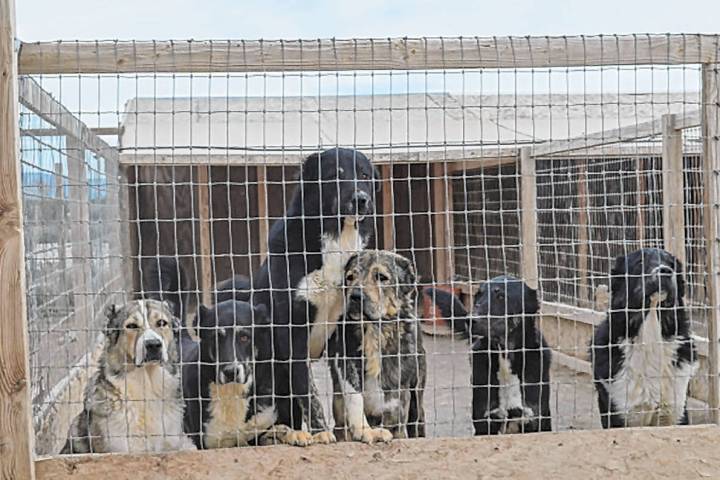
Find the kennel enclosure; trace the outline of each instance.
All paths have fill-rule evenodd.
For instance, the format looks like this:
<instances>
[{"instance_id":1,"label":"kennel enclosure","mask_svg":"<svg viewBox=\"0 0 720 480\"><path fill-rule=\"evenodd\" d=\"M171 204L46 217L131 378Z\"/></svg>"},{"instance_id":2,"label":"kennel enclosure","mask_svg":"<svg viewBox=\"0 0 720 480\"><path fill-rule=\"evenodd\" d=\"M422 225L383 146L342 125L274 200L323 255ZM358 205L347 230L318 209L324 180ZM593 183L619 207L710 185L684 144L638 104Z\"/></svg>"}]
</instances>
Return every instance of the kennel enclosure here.
<instances>
[{"instance_id":1,"label":"kennel enclosure","mask_svg":"<svg viewBox=\"0 0 720 480\"><path fill-rule=\"evenodd\" d=\"M366 153L381 172L383 188L378 204L374 246L397 251L415 260L422 286L441 285L462 293L468 302L480 283L498 274L516 274L538 289L543 302L540 325L555 353L558 429L595 428L587 401L587 339L607 308L602 299L613 257L643 246L665 247L686 264L689 313L698 342L701 367L691 386L693 423L718 423L718 267L717 192L719 126L718 37L710 35L636 35L632 36L191 42L59 42L15 45L8 2L1 0L4 38L0 41L2 158L0 281L3 299L0 395L3 437L2 475L24 479L66 461L56 456L97 361L105 305L143 291L143 262L161 255L175 256L189 272L194 302L212 302L212 285L234 274L253 274L266 254L265 240L271 221L282 216L303 157L331 146L350 146ZM441 323L426 318L433 437L462 436L467 378L465 344L439 335Z\"/></svg>"}]
</instances>

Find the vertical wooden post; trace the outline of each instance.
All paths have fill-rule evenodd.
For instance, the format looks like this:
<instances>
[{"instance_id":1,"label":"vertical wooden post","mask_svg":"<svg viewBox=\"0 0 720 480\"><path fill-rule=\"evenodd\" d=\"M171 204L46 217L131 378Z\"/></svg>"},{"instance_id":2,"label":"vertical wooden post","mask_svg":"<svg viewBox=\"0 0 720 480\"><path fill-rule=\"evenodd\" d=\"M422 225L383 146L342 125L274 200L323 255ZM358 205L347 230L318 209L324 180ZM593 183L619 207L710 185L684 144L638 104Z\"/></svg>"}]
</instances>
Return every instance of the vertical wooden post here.
<instances>
[{"instance_id":1,"label":"vertical wooden post","mask_svg":"<svg viewBox=\"0 0 720 480\"><path fill-rule=\"evenodd\" d=\"M0 324L2 331L0 338L0 364L2 368L0 379L0 479L33 479L35 474L33 459L34 435L31 416L30 379L28 352L28 336L26 326L26 294L22 216L21 175L19 157L18 101L17 88L17 62L15 48L15 17L14 0L0 0L0 302Z\"/></svg>"},{"instance_id":2,"label":"vertical wooden post","mask_svg":"<svg viewBox=\"0 0 720 480\"><path fill-rule=\"evenodd\" d=\"M386 250L394 250L395 246L394 241L394 220L393 216L394 204L393 179L392 180L393 169L391 164L382 165L383 188L382 186L383 204L383 248Z\"/></svg>"},{"instance_id":3,"label":"vertical wooden post","mask_svg":"<svg viewBox=\"0 0 720 480\"><path fill-rule=\"evenodd\" d=\"M663 143L662 158L663 198L663 225L664 247L685 265L686 261L685 240L684 191L682 132L676 129L676 116L672 114L667 114L662 116L662 139Z\"/></svg>"},{"instance_id":4,"label":"vertical wooden post","mask_svg":"<svg viewBox=\"0 0 720 480\"><path fill-rule=\"evenodd\" d=\"M589 303L594 305L594 300L589 297L588 273L589 253L588 210L587 175L587 159L580 159L578 166L578 213L578 261L579 287L578 296L580 300L580 306L584 306Z\"/></svg>"},{"instance_id":5,"label":"vertical wooden post","mask_svg":"<svg viewBox=\"0 0 720 480\"><path fill-rule=\"evenodd\" d=\"M262 263L267 252L268 244L268 235L269 223L267 203L267 166L258 166L256 169L257 186L258 192L258 209L259 227L258 229L259 243L260 263Z\"/></svg>"},{"instance_id":6,"label":"vertical wooden post","mask_svg":"<svg viewBox=\"0 0 720 480\"><path fill-rule=\"evenodd\" d=\"M531 156L531 147L525 147L520 150L521 192L521 268L523 280L533 289L537 289L539 285L539 276L537 250L537 199L535 163L535 158Z\"/></svg>"},{"instance_id":7,"label":"vertical wooden post","mask_svg":"<svg viewBox=\"0 0 720 480\"><path fill-rule=\"evenodd\" d=\"M447 175L444 163L433 163L431 171L432 176L433 228L435 235L434 255L435 269L435 281L444 282L450 281L453 276L454 259L453 242L453 226L451 182Z\"/></svg>"},{"instance_id":8,"label":"vertical wooden post","mask_svg":"<svg viewBox=\"0 0 720 480\"><path fill-rule=\"evenodd\" d=\"M703 211L706 252L707 294L710 305L708 319L708 366L709 386L708 405L713 423L720 423L720 374L718 353L719 329L718 320L719 316L720 286L718 269L720 265L720 239L718 235L718 173L720 167L720 86L718 64L702 64L702 105L703 171L703 180L704 184L703 199L704 207Z\"/></svg>"},{"instance_id":9,"label":"vertical wooden post","mask_svg":"<svg viewBox=\"0 0 720 480\"><path fill-rule=\"evenodd\" d=\"M85 163L85 151L83 146L75 137L66 136L66 150L68 166L70 209L70 221L73 287L74 293L74 313L77 319L77 325L88 326L90 319L90 308L89 293L91 289L91 255L88 192L88 187Z\"/></svg>"},{"instance_id":10,"label":"vertical wooden post","mask_svg":"<svg viewBox=\"0 0 720 480\"><path fill-rule=\"evenodd\" d=\"M210 211L209 176L209 171L210 167L205 165L200 165L197 167L198 189L198 200L200 240L201 284L199 286L202 290L202 300L204 304L209 305L213 303L211 291L213 287L212 250L212 241Z\"/></svg>"}]
</instances>

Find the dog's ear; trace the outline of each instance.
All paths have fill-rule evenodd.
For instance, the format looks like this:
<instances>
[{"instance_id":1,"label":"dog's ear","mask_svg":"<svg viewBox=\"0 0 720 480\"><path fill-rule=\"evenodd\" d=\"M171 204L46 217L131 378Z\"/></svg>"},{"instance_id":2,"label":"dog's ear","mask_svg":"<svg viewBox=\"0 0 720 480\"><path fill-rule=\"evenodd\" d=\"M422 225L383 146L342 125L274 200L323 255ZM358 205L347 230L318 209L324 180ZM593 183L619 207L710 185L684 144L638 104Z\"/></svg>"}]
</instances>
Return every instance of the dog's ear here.
<instances>
[{"instance_id":1,"label":"dog's ear","mask_svg":"<svg viewBox=\"0 0 720 480\"><path fill-rule=\"evenodd\" d=\"M300 180L318 180L320 175L320 153L316 152L308 156L303 163L300 172Z\"/></svg>"},{"instance_id":2,"label":"dog's ear","mask_svg":"<svg viewBox=\"0 0 720 480\"><path fill-rule=\"evenodd\" d=\"M537 290L531 288L526 284L524 284L524 302L525 300L524 311L526 313L537 313L539 310L539 304Z\"/></svg>"},{"instance_id":3,"label":"dog's ear","mask_svg":"<svg viewBox=\"0 0 720 480\"><path fill-rule=\"evenodd\" d=\"M397 261L396 259L398 284L403 295L409 295L414 298L416 292L417 276L413 262L405 257L398 254Z\"/></svg>"},{"instance_id":4,"label":"dog's ear","mask_svg":"<svg viewBox=\"0 0 720 480\"><path fill-rule=\"evenodd\" d=\"M359 253L353 253L348 259L345 265L344 270L346 272L351 269L354 268L357 262L359 255Z\"/></svg>"},{"instance_id":5,"label":"dog's ear","mask_svg":"<svg viewBox=\"0 0 720 480\"><path fill-rule=\"evenodd\" d=\"M209 308L202 304L199 304L197 311L197 323L196 327L198 330L198 334L201 338L204 334L206 335L209 331L213 330L216 325L215 322L215 314L213 310Z\"/></svg>"},{"instance_id":6,"label":"dog's ear","mask_svg":"<svg viewBox=\"0 0 720 480\"><path fill-rule=\"evenodd\" d=\"M109 344L112 345L116 343L119 336L120 331L120 327L117 322L118 315L121 310L116 304L110 304L105 308L104 313L107 319L105 331L105 335L108 340Z\"/></svg>"},{"instance_id":7,"label":"dog's ear","mask_svg":"<svg viewBox=\"0 0 720 480\"><path fill-rule=\"evenodd\" d=\"M620 256L615 259L614 265L611 270L611 293L614 297L617 294L625 294L626 287L627 265L628 260L626 256Z\"/></svg>"},{"instance_id":8,"label":"dog's ear","mask_svg":"<svg viewBox=\"0 0 720 480\"><path fill-rule=\"evenodd\" d=\"M683 298L685 295L686 282L685 282L683 265L681 261L674 257L676 277L677 291L678 298Z\"/></svg>"}]
</instances>

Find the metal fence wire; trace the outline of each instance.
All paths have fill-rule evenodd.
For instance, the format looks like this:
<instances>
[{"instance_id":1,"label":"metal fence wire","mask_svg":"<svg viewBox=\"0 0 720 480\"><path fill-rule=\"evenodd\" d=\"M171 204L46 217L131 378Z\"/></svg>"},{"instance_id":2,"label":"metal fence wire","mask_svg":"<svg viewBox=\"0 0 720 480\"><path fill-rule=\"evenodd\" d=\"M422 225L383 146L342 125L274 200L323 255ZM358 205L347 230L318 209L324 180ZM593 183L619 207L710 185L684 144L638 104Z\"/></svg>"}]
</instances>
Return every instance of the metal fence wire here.
<instances>
[{"instance_id":1,"label":"metal fence wire","mask_svg":"<svg viewBox=\"0 0 720 480\"><path fill-rule=\"evenodd\" d=\"M23 45L20 85L21 156L32 396L37 454L58 454L80 423L102 437L104 448L125 451L177 450L196 443L207 448L272 442L302 444L343 438L367 441L421 434L440 437L519 431L597 429L607 420L626 426L714 422L718 417L715 273L708 242L715 242L716 168L707 154L717 155L717 139L708 135L717 124L717 73L705 45L717 45L717 37L669 36L373 40L298 42L65 42ZM664 249L671 258L647 250L636 271L618 259L641 249ZM615 373L598 379L603 352L621 356ZM601 416L602 391L610 392L616 414ZM397 57L397 45L416 45L424 56ZM161 339L164 354L153 358L147 342ZM132 303L149 297L168 301L167 307ZM607 317L613 320L607 345L599 333ZM179 317L175 328L157 322L164 314ZM664 267L679 275L667 284Z\"/></svg>"}]
</instances>

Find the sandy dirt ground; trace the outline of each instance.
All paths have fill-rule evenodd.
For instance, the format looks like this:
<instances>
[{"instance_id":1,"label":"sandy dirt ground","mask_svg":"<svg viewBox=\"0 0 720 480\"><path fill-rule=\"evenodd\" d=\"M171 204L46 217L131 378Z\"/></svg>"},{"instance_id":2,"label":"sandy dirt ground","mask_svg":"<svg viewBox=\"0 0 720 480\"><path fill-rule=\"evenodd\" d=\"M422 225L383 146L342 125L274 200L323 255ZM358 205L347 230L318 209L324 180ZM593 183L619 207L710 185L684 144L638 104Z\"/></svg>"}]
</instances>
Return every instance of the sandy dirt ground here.
<instances>
[{"instance_id":1,"label":"sandy dirt ground","mask_svg":"<svg viewBox=\"0 0 720 480\"><path fill-rule=\"evenodd\" d=\"M36 462L37 479L97 480L106 478L136 480L253 478L328 479L494 479L678 479L720 479L720 456L718 452L719 427L654 428L640 430L584 431L467 438L404 440L396 440L388 444L369 446L355 442L313 446L305 448L283 446L182 452L173 454L133 455L65 456Z\"/></svg>"}]
</instances>

